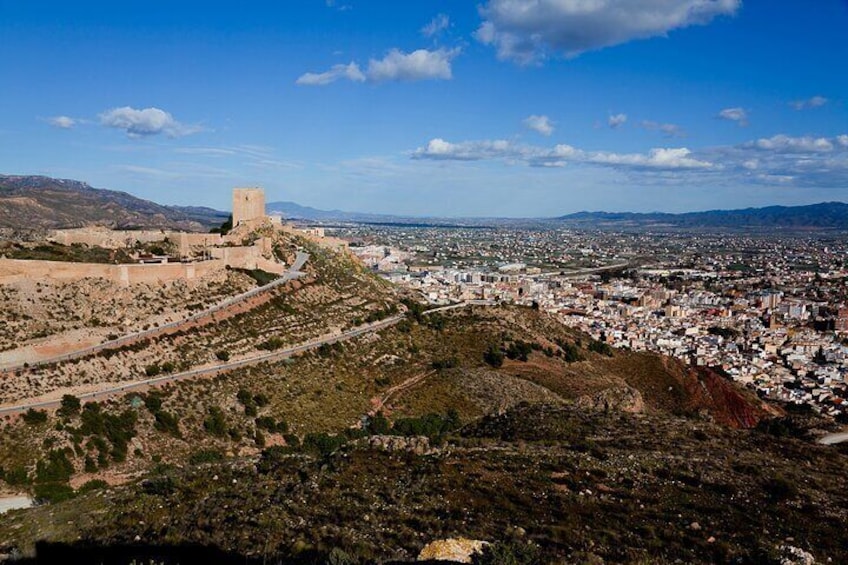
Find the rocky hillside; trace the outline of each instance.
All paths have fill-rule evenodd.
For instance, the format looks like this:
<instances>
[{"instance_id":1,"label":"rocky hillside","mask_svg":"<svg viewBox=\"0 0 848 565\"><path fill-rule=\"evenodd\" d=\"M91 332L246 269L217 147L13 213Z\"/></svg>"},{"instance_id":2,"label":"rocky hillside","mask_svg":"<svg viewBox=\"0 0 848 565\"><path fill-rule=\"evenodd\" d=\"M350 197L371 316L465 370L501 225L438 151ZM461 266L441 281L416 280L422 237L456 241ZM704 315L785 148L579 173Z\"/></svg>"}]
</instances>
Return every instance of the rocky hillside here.
<instances>
[{"instance_id":1,"label":"rocky hillside","mask_svg":"<svg viewBox=\"0 0 848 565\"><path fill-rule=\"evenodd\" d=\"M39 176L20 176L0 175L0 228L23 229L80 227L98 225L119 229L152 228L168 228L195 231L205 231L220 224L221 220L207 209L171 208L138 198L123 192L94 188L83 182Z\"/></svg>"},{"instance_id":2,"label":"rocky hillside","mask_svg":"<svg viewBox=\"0 0 848 565\"><path fill-rule=\"evenodd\" d=\"M839 481L848 461L840 449L814 446L805 431L824 424L811 416L786 416L712 371L691 369L659 356L611 350L563 326L544 313L521 307L476 307L429 315L407 300L408 318L390 329L281 361L79 407L70 402L58 413L7 419L0 436L5 491L26 490L53 504L11 514L0 523L0 552L32 554L36 541L44 541L38 563L51 562L46 556L86 555L99 562L102 551L117 552L124 562L188 562L202 554L217 562L306 562L362 563L413 560L430 540L459 537L493 542L498 551L540 562L779 563L782 553L798 551L840 562L848 558L840 538L848 504ZM279 297L273 307L280 313L296 311L312 285L333 287L349 294L369 281L342 276L354 272L339 259L315 249L314 280ZM222 323L218 337L257 332L256 344L269 343L268 328ZM341 294L320 298L336 305Z\"/></svg>"}]
</instances>

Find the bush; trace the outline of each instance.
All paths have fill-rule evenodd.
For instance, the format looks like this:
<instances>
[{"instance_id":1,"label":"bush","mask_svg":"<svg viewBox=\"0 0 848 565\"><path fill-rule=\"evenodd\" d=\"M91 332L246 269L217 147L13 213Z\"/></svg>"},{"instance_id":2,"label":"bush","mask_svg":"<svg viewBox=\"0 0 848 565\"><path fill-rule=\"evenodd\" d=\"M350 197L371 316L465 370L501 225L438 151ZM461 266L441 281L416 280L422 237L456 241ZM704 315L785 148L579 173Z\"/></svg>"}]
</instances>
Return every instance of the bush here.
<instances>
[{"instance_id":1,"label":"bush","mask_svg":"<svg viewBox=\"0 0 848 565\"><path fill-rule=\"evenodd\" d=\"M24 466L16 466L5 472L4 480L11 486L18 486L28 484L30 480L27 470Z\"/></svg>"},{"instance_id":2,"label":"bush","mask_svg":"<svg viewBox=\"0 0 848 565\"><path fill-rule=\"evenodd\" d=\"M226 350L220 350L215 353L216 358L221 361L225 362L229 361L230 357L230 353Z\"/></svg>"},{"instance_id":3,"label":"bush","mask_svg":"<svg viewBox=\"0 0 848 565\"><path fill-rule=\"evenodd\" d=\"M500 348L501 347L492 344L484 354L483 358L486 363L494 368L500 368L503 364L504 359L504 355Z\"/></svg>"},{"instance_id":4,"label":"bush","mask_svg":"<svg viewBox=\"0 0 848 565\"><path fill-rule=\"evenodd\" d=\"M179 418L165 411L159 411L155 412L155 417L154 428L171 436L182 440L182 435L179 426Z\"/></svg>"},{"instance_id":5,"label":"bush","mask_svg":"<svg viewBox=\"0 0 848 565\"><path fill-rule=\"evenodd\" d=\"M379 412L369 419L366 426L367 432L372 435L382 435L387 434L390 430L390 425L388 421L382 413L383 412Z\"/></svg>"},{"instance_id":6,"label":"bush","mask_svg":"<svg viewBox=\"0 0 848 565\"><path fill-rule=\"evenodd\" d=\"M227 433L227 425L226 420L222 411L219 407L215 406L209 408L208 414L203 424L206 431L212 435L218 437L224 437Z\"/></svg>"},{"instance_id":7,"label":"bush","mask_svg":"<svg viewBox=\"0 0 848 565\"><path fill-rule=\"evenodd\" d=\"M560 345L563 352L564 360L569 363L577 362L585 360L578 347L578 346L572 343L564 343Z\"/></svg>"},{"instance_id":8,"label":"bush","mask_svg":"<svg viewBox=\"0 0 848 565\"><path fill-rule=\"evenodd\" d=\"M224 460L224 455L220 450L212 449L206 449L191 454L189 458L189 463L193 465L219 462Z\"/></svg>"},{"instance_id":9,"label":"bush","mask_svg":"<svg viewBox=\"0 0 848 565\"><path fill-rule=\"evenodd\" d=\"M310 433L305 436L301 446L303 450L325 457L333 452L346 443L347 439L343 436L339 435L331 435L322 432L320 433Z\"/></svg>"},{"instance_id":10,"label":"bush","mask_svg":"<svg viewBox=\"0 0 848 565\"><path fill-rule=\"evenodd\" d=\"M74 497L75 493L72 487L65 483L45 483L35 485L34 490L34 500L38 503L54 503L68 500Z\"/></svg>"},{"instance_id":11,"label":"bush","mask_svg":"<svg viewBox=\"0 0 848 565\"><path fill-rule=\"evenodd\" d=\"M593 352L610 357L614 356L613 355L613 351L611 347L607 343L599 341L593 340L588 344L588 349Z\"/></svg>"},{"instance_id":12,"label":"bush","mask_svg":"<svg viewBox=\"0 0 848 565\"><path fill-rule=\"evenodd\" d=\"M36 410L31 407L28 411L23 414L22 418L25 423L29 425L36 425L41 424L46 422L48 418L46 411L42 410Z\"/></svg>"},{"instance_id":13,"label":"bush","mask_svg":"<svg viewBox=\"0 0 848 565\"><path fill-rule=\"evenodd\" d=\"M145 372L146 376L150 377L154 377L160 374L162 368L157 364L152 364L145 367Z\"/></svg>"},{"instance_id":14,"label":"bush","mask_svg":"<svg viewBox=\"0 0 848 565\"><path fill-rule=\"evenodd\" d=\"M99 479L93 479L95 480L90 480L80 486L77 490L77 494L82 494L93 491L108 488L109 484L104 481Z\"/></svg>"},{"instance_id":15,"label":"bush","mask_svg":"<svg viewBox=\"0 0 848 565\"><path fill-rule=\"evenodd\" d=\"M435 413L431 413L418 418L403 418L396 420L392 429L392 434L406 436L425 436L431 439L438 438L449 432L453 431L459 428L461 424L456 410L450 410L445 416Z\"/></svg>"},{"instance_id":16,"label":"bush","mask_svg":"<svg viewBox=\"0 0 848 565\"><path fill-rule=\"evenodd\" d=\"M79 398L70 394L64 394L61 400L61 405L57 413L60 416L69 418L78 415L81 409L81 402Z\"/></svg>"},{"instance_id":17,"label":"bush","mask_svg":"<svg viewBox=\"0 0 848 565\"><path fill-rule=\"evenodd\" d=\"M460 363L459 359L455 356L447 358L439 359L434 360L431 364L432 368L436 370L448 369L458 367Z\"/></svg>"},{"instance_id":18,"label":"bush","mask_svg":"<svg viewBox=\"0 0 848 565\"><path fill-rule=\"evenodd\" d=\"M476 565L534 565L540 562L540 553L539 548L535 544L516 541L503 541L486 545L483 549L482 553L475 553L472 557L472 563Z\"/></svg>"},{"instance_id":19,"label":"bush","mask_svg":"<svg viewBox=\"0 0 848 565\"><path fill-rule=\"evenodd\" d=\"M36 467L35 483L66 483L70 478L74 471L74 466L68 459L65 450L61 449L56 449L48 452L46 458L38 461Z\"/></svg>"},{"instance_id":20,"label":"bush","mask_svg":"<svg viewBox=\"0 0 848 565\"><path fill-rule=\"evenodd\" d=\"M267 416L263 416L255 419L254 421L257 428L266 430L272 433L286 434L288 431L288 424L283 420L276 421L274 418Z\"/></svg>"},{"instance_id":21,"label":"bush","mask_svg":"<svg viewBox=\"0 0 848 565\"><path fill-rule=\"evenodd\" d=\"M533 351L533 344L519 340L510 344L506 351L506 355L509 359L522 361L526 362L530 353Z\"/></svg>"}]
</instances>

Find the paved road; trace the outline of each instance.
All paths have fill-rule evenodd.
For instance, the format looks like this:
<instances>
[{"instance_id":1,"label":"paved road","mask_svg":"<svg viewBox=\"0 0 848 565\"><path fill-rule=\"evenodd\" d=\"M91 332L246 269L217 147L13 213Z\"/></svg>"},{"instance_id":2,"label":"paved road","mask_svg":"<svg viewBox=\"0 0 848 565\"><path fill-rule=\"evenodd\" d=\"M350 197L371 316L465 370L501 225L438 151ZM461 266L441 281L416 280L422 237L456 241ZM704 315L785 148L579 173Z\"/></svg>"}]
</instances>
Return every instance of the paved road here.
<instances>
[{"instance_id":1,"label":"paved road","mask_svg":"<svg viewBox=\"0 0 848 565\"><path fill-rule=\"evenodd\" d=\"M339 333L328 334L292 347L220 364L154 378L147 379L79 395L80 400L93 400L102 399L115 394L122 394L152 386L162 385L171 382L191 378L211 375L261 363L278 361L309 350L328 344L344 341L394 325L404 318L406 314L399 314L380 321L364 325ZM22 404L0 408L0 416L18 413L33 408L41 409L50 408L59 408L61 400L51 400L42 402Z\"/></svg>"},{"instance_id":2,"label":"paved road","mask_svg":"<svg viewBox=\"0 0 848 565\"><path fill-rule=\"evenodd\" d=\"M265 285L250 290L193 315L158 327L125 335L116 339L61 355L26 364L27 367L34 367L81 358L108 349L117 348L141 339L173 330L184 324L190 323L209 316L255 296L268 291L297 278L304 275L300 270L309 258L308 254L304 252L297 252L294 263L278 278ZM25 368L24 364L0 368L0 372L11 372Z\"/></svg>"}]
</instances>

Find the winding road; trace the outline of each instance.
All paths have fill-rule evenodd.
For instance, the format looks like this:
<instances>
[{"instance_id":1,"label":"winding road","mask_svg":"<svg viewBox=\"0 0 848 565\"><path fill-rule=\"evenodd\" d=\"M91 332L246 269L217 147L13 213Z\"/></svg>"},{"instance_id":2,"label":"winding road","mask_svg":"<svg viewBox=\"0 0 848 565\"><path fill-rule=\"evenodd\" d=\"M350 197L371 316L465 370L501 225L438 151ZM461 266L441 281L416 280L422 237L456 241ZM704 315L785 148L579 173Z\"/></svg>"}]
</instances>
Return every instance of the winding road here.
<instances>
[{"instance_id":1,"label":"winding road","mask_svg":"<svg viewBox=\"0 0 848 565\"><path fill-rule=\"evenodd\" d=\"M151 386L155 386L186 379L212 375L223 372L267 362L275 362L324 345L348 340L394 325L404 318L406 314L399 314L379 321L363 325L338 333L333 333L287 348L271 352L178 373L137 381L78 395L81 400L95 400L107 398L113 395L124 394ZM52 409L60 407L61 399L0 407L0 416L19 413L31 409Z\"/></svg>"},{"instance_id":2,"label":"winding road","mask_svg":"<svg viewBox=\"0 0 848 565\"><path fill-rule=\"evenodd\" d=\"M29 363L10 366L0 368L0 372L12 372L17 370L53 364L81 358L108 349L115 349L142 339L178 330L180 326L192 323L233 306L262 293L267 292L279 286L304 275L300 270L309 258L309 254L298 251L294 262L280 277L263 286L257 287L190 316L179 320L150 329L132 333L102 343L94 346L84 348L61 355Z\"/></svg>"}]
</instances>

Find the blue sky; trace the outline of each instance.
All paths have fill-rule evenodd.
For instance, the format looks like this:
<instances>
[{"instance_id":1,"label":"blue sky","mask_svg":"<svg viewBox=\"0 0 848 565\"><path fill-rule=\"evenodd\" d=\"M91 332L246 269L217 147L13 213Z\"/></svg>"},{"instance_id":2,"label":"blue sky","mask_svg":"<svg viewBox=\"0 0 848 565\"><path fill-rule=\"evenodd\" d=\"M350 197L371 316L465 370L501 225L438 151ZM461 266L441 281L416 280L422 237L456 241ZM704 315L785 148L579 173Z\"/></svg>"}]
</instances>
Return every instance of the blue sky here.
<instances>
[{"instance_id":1,"label":"blue sky","mask_svg":"<svg viewBox=\"0 0 848 565\"><path fill-rule=\"evenodd\" d=\"M227 209L233 186L263 186L268 200L288 200L325 209L447 216L551 216L582 210L679 211L848 200L848 2L842 0L483 0L476 2L439 1L289 0L282 2L55 2L0 0L0 173L47 175L80 180L169 204L204 205Z\"/></svg>"}]
</instances>

